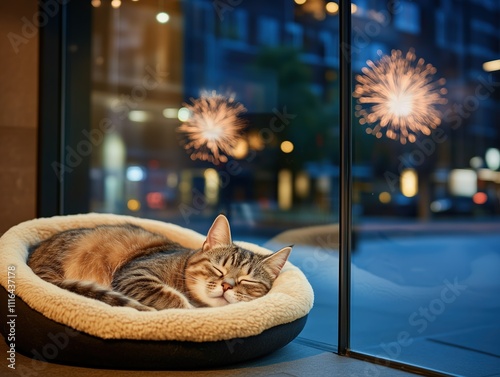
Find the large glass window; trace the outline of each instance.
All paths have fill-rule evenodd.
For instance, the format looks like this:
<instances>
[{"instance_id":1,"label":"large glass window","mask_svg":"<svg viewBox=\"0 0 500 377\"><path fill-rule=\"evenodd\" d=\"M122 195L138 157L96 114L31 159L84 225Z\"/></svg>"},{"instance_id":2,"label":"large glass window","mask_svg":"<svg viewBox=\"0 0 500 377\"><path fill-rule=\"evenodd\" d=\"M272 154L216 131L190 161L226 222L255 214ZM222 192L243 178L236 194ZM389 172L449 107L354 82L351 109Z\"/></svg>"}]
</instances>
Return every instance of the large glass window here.
<instances>
[{"instance_id":1,"label":"large glass window","mask_svg":"<svg viewBox=\"0 0 500 377\"><path fill-rule=\"evenodd\" d=\"M90 132L99 142L92 154L88 176L91 182L90 211L128 214L173 222L205 233L217 214L223 212L229 216L234 238L257 243L276 250L286 245L294 244L291 260L307 274L316 292L316 303L302 337L331 345L336 343L337 272L338 174L338 60L332 59L339 53L330 46L338 33L338 19L333 15L328 17L324 6L305 11L292 1L280 2L249 1L245 2L191 1L92 1L92 52L91 117Z\"/></svg>"},{"instance_id":2,"label":"large glass window","mask_svg":"<svg viewBox=\"0 0 500 377\"><path fill-rule=\"evenodd\" d=\"M498 127L500 115L499 73L482 64L500 57L498 26L500 22L500 4L489 7L480 2L467 1L413 2L404 1L386 9L380 18L363 16L379 14L380 9L359 7L353 18L353 37L370 56L356 62L353 81L355 114L353 124L354 247L352 251L352 301L351 346L354 351L453 374L471 376L497 375L500 371L500 298L500 133ZM376 51L370 45L385 46Z\"/></svg>"},{"instance_id":3,"label":"large glass window","mask_svg":"<svg viewBox=\"0 0 500 377\"><path fill-rule=\"evenodd\" d=\"M62 73L62 131L57 177L63 189L57 203L64 213L83 211L109 212L152 218L206 232L216 215L222 212L229 216L234 239L254 242L274 250L293 243L291 261L307 275L315 292L315 304L300 339L322 349L336 350L339 274L339 200L340 174L340 127L352 126L352 248L351 260L350 355L363 355L457 375L491 376L500 374L500 272L500 65L500 6L497 1L454 0L428 1L359 0L351 2L352 45L339 44L339 3L325 0L240 1L212 0L89 0L78 22L64 22ZM339 62L347 58L352 67L352 125L340 125ZM379 375L376 365L368 364L366 375ZM69 2L67 8L82 7L83 2ZM44 120L47 131L54 124Z\"/></svg>"}]
</instances>

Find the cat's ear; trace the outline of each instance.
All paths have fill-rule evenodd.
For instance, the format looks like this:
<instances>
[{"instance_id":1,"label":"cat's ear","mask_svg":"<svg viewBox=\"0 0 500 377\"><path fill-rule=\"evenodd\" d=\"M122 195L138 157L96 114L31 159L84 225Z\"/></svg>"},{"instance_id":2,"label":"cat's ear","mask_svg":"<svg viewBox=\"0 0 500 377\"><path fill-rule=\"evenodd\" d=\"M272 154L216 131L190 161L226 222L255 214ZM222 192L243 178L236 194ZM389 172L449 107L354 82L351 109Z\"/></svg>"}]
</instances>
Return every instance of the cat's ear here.
<instances>
[{"instance_id":1,"label":"cat's ear","mask_svg":"<svg viewBox=\"0 0 500 377\"><path fill-rule=\"evenodd\" d=\"M218 246L222 246L229 245L232 243L229 223L227 219L224 215L219 215L215 220L208 232L207 237L203 245L202 250L205 251L213 248Z\"/></svg>"},{"instance_id":2,"label":"cat's ear","mask_svg":"<svg viewBox=\"0 0 500 377\"><path fill-rule=\"evenodd\" d=\"M267 268L270 273L273 280L277 278L282 268L286 262L292 249L292 246L287 246L265 258L264 260L264 264Z\"/></svg>"}]
</instances>

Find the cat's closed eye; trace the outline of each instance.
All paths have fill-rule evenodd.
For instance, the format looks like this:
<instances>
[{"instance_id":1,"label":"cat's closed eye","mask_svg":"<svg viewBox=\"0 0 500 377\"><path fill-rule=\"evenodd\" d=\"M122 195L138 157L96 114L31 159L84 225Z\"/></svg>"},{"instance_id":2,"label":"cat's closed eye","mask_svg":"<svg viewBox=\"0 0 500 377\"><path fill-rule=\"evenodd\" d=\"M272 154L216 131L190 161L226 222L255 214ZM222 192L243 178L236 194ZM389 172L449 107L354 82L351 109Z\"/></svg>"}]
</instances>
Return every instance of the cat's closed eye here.
<instances>
[{"instance_id":1,"label":"cat's closed eye","mask_svg":"<svg viewBox=\"0 0 500 377\"><path fill-rule=\"evenodd\" d=\"M252 280L244 279L243 279L238 282L241 284L247 284L251 285L256 284L262 284L261 282Z\"/></svg>"},{"instance_id":2,"label":"cat's closed eye","mask_svg":"<svg viewBox=\"0 0 500 377\"><path fill-rule=\"evenodd\" d=\"M211 266L214 271L215 275L219 276L217 277L222 277L224 276L224 272L218 268L212 265L213 266Z\"/></svg>"}]
</instances>

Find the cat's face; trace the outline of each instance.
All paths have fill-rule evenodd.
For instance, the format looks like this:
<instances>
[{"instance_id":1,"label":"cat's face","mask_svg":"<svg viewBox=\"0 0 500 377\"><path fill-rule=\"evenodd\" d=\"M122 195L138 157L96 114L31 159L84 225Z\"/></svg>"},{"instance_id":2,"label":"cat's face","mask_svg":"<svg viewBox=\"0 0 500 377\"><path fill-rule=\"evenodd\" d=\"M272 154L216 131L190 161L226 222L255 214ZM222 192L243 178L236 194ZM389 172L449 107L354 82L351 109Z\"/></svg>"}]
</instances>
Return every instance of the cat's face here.
<instances>
[{"instance_id":1,"label":"cat's face","mask_svg":"<svg viewBox=\"0 0 500 377\"><path fill-rule=\"evenodd\" d=\"M286 261L289 251L284 249L270 256L263 256L233 245L220 247L205 251L201 251L191 259L186 269L186 284L193 298L207 306L219 306L252 300L268 293L282 266Z\"/></svg>"},{"instance_id":2,"label":"cat's face","mask_svg":"<svg viewBox=\"0 0 500 377\"><path fill-rule=\"evenodd\" d=\"M185 273L186 285L193 299L205 306L222 306L235 303L249 301L262 296L268 293L286 261L292 247L286 247L271 255L260 255L232 244L230 234L229 225L225 217L219 216L214 223L201 250L192 256L189 261Z\"/></svg>"}]
</instances>

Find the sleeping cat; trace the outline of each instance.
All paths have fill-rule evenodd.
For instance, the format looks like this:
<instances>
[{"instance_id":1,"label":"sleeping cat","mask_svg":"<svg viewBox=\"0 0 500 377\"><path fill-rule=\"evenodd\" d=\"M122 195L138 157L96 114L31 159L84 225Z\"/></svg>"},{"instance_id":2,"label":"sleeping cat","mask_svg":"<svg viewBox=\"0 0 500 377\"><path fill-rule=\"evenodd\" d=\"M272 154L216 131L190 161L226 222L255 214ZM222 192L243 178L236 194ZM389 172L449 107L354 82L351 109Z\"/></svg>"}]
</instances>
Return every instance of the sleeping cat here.
<instances>
[{"instance_id":1,"label":"sleeping cat","mask_svg":"<svg viewBox=\"0 0 500 377\"><path fill-rule=\"evenodd\" d=\"M252 300L266 294L279 274L291 251L291 247L286 247L270 255L261 255L232 244L229 224L225 216L219 215L213 223L201 248L197 250L188 249L159 234L155 234L135 225L103 225L92 228L71 229L57 234L35 246L28 257L28 265L43 279L60 287L85 296L99 300L113 306L125 306L144 311L179 308L213 307Z\"/></svg>"}]
</instances>

